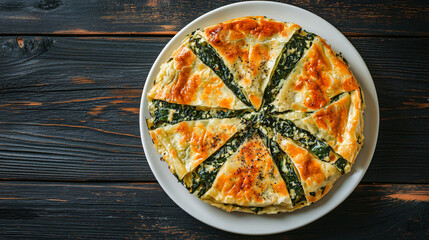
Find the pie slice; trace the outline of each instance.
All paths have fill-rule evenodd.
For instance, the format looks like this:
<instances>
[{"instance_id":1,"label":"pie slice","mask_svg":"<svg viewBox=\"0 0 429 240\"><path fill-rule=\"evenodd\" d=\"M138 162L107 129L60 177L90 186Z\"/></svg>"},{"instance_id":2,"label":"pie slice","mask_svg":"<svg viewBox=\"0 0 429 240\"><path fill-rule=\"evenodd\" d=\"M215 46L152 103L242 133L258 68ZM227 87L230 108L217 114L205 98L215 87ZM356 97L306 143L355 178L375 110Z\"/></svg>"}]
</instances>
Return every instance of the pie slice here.
<instances>
[{"instance_id":1,"label":"pie slice","mask_svg":"<svg viewBox=\"0 0 429 240\"><path fill-rule=\"evenodd\" d=\"M174 52L170 60L162 65L153 87L148 94L149 101L154 99L161 100L171 103L205 107L231 109L239 109L250 108L240 101L233 93L214 72L201 61L187 46L187 40L181 47Z\"/></svg>"},{"instance_id":2,"label":"pie slice","mask_svg":"<svg viewBox=\"0 0 429 240\"><path fill-rule=\"evenodd\" d=\"M260 214L270 214L293 211L316 202L328 192L339 177L349 172L363 144L363 112L365 107L362 92L345 59L334 51L321 36L306 31L296 24L280 22L260 16L239 18L196 30L188 35L163 66L148 94L148 109L151 117L146 122L156 149L168 164L171 171L191 194L203 201L228 212L236 211Z\"/></svg>"},{"instance_id":3,"label":"pie slice","mask_svg":"<svg viewBox=\"0 0 429 240\"><path fill-rule=\"evenodd\" d=\"M282 112L289 110L302 111L313 111L323 107L329 104L332 98L342 93L360 89L359 85L345 62L331 48L323 39L317 36L314 40L311 46L300 60L295 68L284 81L281 89L272 104L275 111Z\"/></svg>"},{"instance_id":4,"label":"pie slice","mask_svg":"<svg viewBox=\"0 0 429 240\"><path fill-rule=\"evenodd\" d=\"M296 144L293 140L277 135L277 141L281 148L290 158L298 171L308 204L309 203L315 202L325 195L330 189L335 181L341 176L341 172L337 170L337 168L331 164L320 160L305 149Z\"/></svg>"},{"instance_id":5,"label":"pie slice","mask_svg":"<svg viewBox=\"0 0 429 240\"><path fill-rule=\"evenodd\" d=\"M285 114L281 117L291 120L299 127L306 130L320 139L322 139L330 145L334 150L337 153L350 162L353 163L363 144L363 105L359 90L355 90L350 93L345 93L339 96L339 99L323 108L316 111L303 118L299 118L295 119L296 116L293 112Z\"/></svg>"},{"instance_id":6,"label":"pie slice","mask_svg":"<svg viewBox=\"0 0 429 240\"><path fill-rule=\"evenodd\" d=\"M259 110L263 101L264 90L268 83L280 55L285 44L301 26L295 24L279 22L263 17L247 17L239 18L218 24L196 32L193 39L197 39L204 48L204 43L209 43L215 50L218 56L223 60L221 64L210 66L213 68L221 68L226 65L225 73L220 74L227 78L233 78L225 80L228 82L233 81L236 88L235 92L243 91L245 97L252 105L255 110ZM204 40L200 39L201 36Z\"/></svg>"},{"instance_id":7,"label":"pie slice","mask_svg":"<svg viewBox=\"0 0 429 240\"><path fill-rule=\"evenodd\" d=\"M168 164L172 173L176 174L181 180L186 173L190 172L223 145L238 131L244 129L245 125L241 123L241 120L236 118L227 118L225 119L213 119L181 122L177 124L158 128L149 132L157 149L157 150Z\"/></svg>"},{"instance_id":8,"label":"pie slice","mask_svg":"<svg viewBox=\"0 0 429 240\"><path fill-rule=\"evenodd\" d=\"M285 210L293 208L291 200L285 183L280 173L269 152L258 134L255 134L241 145L237 152L226 161L220 170L211 188L202 197L202 199L228 211L234 211L239 209L241 211L256 211L259 213L275 213L279 211L279 207Z\"/></svg>"}]
</instances>

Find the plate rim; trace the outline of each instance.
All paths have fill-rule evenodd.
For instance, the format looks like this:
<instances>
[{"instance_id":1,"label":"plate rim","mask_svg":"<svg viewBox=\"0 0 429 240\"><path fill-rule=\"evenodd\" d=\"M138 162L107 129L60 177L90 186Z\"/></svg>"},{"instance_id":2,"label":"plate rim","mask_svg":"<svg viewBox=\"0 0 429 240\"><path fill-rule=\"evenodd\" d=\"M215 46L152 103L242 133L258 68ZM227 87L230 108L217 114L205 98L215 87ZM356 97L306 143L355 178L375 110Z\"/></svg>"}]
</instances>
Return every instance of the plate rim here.
<instances>
[{"instance_id":1,"label":"plate rim","mask_svg":"<svg viewBox=\"0 0 429 240\"><path fill-rule=\"evenodd\" d=\"M293 230L311 223L322 217L333 210L349 197L363 178L373 158L378 138L380 121L379 116L379 106L377 93L374 82L367 66L360 54L351 43L340 31L327 21L315 14L305 9L288 4L269 1L246 1L226 5L210 11L193 20L180 30L164 47L155 60L146 78L141 98L139 116L139 123L141 139L147 161L152 172L165 193L183 210L196 219L212 227L225 231L239 234L254 235L263 235L280 233ZM366 91L362 90L365 94L365 103L367 95L371 94L371 108L374 108L372 114L373 134L372 145L368 146L364 144L368 152L366 162L361 161L363 165L349 188L345 189L340 200L337 200L333 205L326 201L328 195L332 198L332 192L338 190L338 182L344 183L346 177L351 178L351 173L341 177L334 185L333 189L322 199L312 206L308 206L303 209L298 210L291 213L280 213L292 215L298 211L312 211L310 209L319 208L319 214L311 219L291 227L278 228L264 231L245 231L238 229L233 229L210 222L205 218L203 218L201 213L197 213L191 209L168 189L167 185L171 180L161 178L161 174L156 170L155 161L159 161L159 159L150 159L148 152L154 149L152 144L145 143L149 135L148 132L145 119L145 110L147 110L147 95L148 87L153 81L152 76L156 76L159 71L159 67L162 63L161 60L168 51L172 52L171 47L174 43L181 42L180 39L186 32L195 31L191 27L207 18L209 18L233 8L247 6L251 7L251 5L258 6L269 5L276 6L280 8L290 8L294 11L309 15L321 22L317 25L325 25L334 31L336 35L343 36L340 40L350 47L349 51L353 52L357 62L364 71L362 78L366 79L365 84L369 90ZM366 107L364 119L368 114L368 106ZM365 119L364 133L368 124ZM229 215L240 214L242 213L228 213ZM202 201L198 199L200 203L207 204ZM352 167L352 172L357 169ZM308 31L308 27L302 27ZM240 17L238 13L236 17ZM322 34L318 34L325 38ZM356 75L355 71L351 71ZM264 219L261 216L260 220ZM296 22L292 20L289 22ZM192 195L186 192L188 195ZM256 216L252 215L247 216Z\"/></svg>"}]
</instances>

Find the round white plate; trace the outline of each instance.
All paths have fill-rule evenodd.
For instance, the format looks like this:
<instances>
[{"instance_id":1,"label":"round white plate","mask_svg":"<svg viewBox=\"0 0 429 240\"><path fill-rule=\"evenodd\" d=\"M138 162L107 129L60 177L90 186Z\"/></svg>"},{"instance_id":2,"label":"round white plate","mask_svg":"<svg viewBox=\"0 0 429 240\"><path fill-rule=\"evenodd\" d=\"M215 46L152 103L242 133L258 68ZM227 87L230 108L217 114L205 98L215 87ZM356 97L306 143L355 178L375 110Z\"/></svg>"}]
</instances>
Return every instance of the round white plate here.
<instances>
[{"instance_id":1,"label":"round white plate","mask_svg":"<svg viewBox=\"0 0 429 240\"><path fill-rule=\"evenodd\" d=\"M140 112L140 132L144 149L150 168L161 186L173 201L188 213L197 219L213 227L235 233L257 235L278 233L294 229L310 223L323 216L335 208L349 196L363 177L371 161L377 141L379 124L379 111L376 90L371 76L365 63L359 54L347 38L328 22L312 13L297 7L285 4L270 2L257 2L236 3L219 8L203 15L193 21L181 30L164 48L153 65L146 80L142 96ZM145 119L150 117L148 109L147 92L151 87L162 63L166 62L174 50L179 47L185 36L198 28L202 28L235 18L245 16L265 16L279 21L292 22L299 24L306 30L317 34L326 39L337 52L342 52L349 63L354 74L361 86L365 95L366 107L364 117L365 125L364 130L365 146L359 154L353 166L352 171L338 180L331 191L323 198L315 204L293 212L274 215L256 215L240 213L228 213L204 203L185 189L170 172L166 163L160 161L160 156L154 147L148 131Z\"/></svg>"}]
</instances>

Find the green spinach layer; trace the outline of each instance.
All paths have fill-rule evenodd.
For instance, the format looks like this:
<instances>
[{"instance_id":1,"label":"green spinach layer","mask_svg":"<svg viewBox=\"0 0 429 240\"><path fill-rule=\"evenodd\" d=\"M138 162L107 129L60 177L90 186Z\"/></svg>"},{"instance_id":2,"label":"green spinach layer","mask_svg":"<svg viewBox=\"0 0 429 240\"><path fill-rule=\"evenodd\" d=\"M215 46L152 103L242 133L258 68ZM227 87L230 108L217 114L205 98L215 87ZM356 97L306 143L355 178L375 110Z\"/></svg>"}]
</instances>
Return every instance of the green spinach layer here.
<instances>
[{"instance_id":1,"label":"green spinach layer","mask_svg":"<svg viewBox=\"0 0 429 240\"><path fill-rule=\"evenodd\" d=\"M247 128L237 133L231 138L219 149L212 155L197 167L192 173L192 185L190 188L190 192L200 197L206 193L211 187L220 169L223 165L233 154L237 152L238 148L249 138L256 132L253 128Z\"/></svg>"},{"instance_id":2,"label":"green spinach layer","mask_svg":"<svg viewBox=\"0 0 429 240\"><path fill-rule=\"evenodd\" d=\"M286 80L288 76L292 71L295 67L304 54L307 49L309 49L316 35L312 33L309 33L300 29L296 32L288 42L284 46L275 70L272 77L270 82L266 88L264 94L264 104L265 106L273 102L278 94L282 87L282 80Z\"/></svg>"},{"instance_id":3,"label":"green spinach layer","mask_svg":"<svg viewBox=\"0 0 429 240\"><path fill-rule=\"evenodd\" d=\"M281 150L280 146L274 141L267 136L260 132L261 137L264 139L266 145L269 149L272 157L282 177L286 184L293 206L294 206L298 203L306 201L305 194L304 190L302 186L295 168L291 160L287 154Z\"/></svg>"},{"instance_id":4,"label":"green spinach layer","mask_svg":"<svg viewBox=\"0 0 429 240\"><path fill-rule=\"evenodd\" d=\"M245 114L246 110L231 110L223 109L201 110L194 106L175 104L160 100L154 100L150 103L149 110L153 118L153 126L151 130L171 124L175 124L184 121L189 121L216 118L222 119L223 118L239 118Z\"/></svg>"},{"instance_id":5,"label":"green spinach layer","mask_svg":"<svg viewBox=\"0 0 429 240\"><path fill-rule=\"evenodd\" d=\"M234 80L234 78L232 74L225 64L222 59L213 47L205 40L201 36L197 34L193 33L189 39L189 48L195 53L202 62L213 70L222 80L226 86L230 88L235 95L245 104L253 108L252 104L248 101L242 90Z\"/></svg>"}]
</instances>

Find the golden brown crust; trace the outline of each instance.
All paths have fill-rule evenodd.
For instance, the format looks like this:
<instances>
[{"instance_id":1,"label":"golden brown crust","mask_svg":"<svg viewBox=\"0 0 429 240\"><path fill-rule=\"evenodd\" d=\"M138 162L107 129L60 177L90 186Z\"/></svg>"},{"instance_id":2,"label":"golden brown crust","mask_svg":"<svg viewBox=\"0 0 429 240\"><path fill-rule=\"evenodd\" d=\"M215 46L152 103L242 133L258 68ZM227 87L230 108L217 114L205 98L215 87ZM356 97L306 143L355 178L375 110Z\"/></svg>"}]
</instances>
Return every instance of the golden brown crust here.
<instances>
[{"instance_id":1,"label":"golden brown crust","mask_svg":"<svg viewBox=\"0 0 429 240\"><path fill-rule=\"evenodd\" d=\"M354 163L358 153L362 147L364 138L363 133L363 111L364 107L362 103L362 99L361 92L357 90L350 93L351 98L351 102L348 114L348 118L344 128L343 135L341 138L337 138L337 142L335 145L334 150L339 154L352 163Z\"/></svg>"},{"instance_id":2,"label":"golden brown crust","mask_svg":"<svg viewBox=\"0 0 429 240\"><path fill-rule=\"evenodd\" d=\"M289 119L293 121L297 126L306 130L317 137L326 141L334 150L337 153L350 162L353 163L363 144L363 111L362 100L359 89L350 93L346 93L341 96L339 100L332 103L316 111L308 116L303 118L294 119L291 113L281 116L281 118Z\"/></svg>"},{"instance_id":3,"label":"golden brown crust","mask_svg":"<svg viewBox=\"0 0 429 240\"><path fill-rule=\"evenodd\" d=\"M284 23L274 21L261 16L256 16L254 17L245 17L233 19L207 28L205 30L207 35L211 43L216 45L223 46L226 44L224 38L228 37L228 40L231 41L244 39L248 34L252 35L256 38L260 39L264 39L271 38L275 35L279 34L286 37L289 33L289 31Z\"/></svg>"},{"instance_id":4,"label":"golden brown crust","mask_svg":"<svg viewBox=\"0 0 429 240\"><path fill-rule=\"evenodd\" d=\"M331 164L320 160L315 156L289 139L283 137L279 135L277 140L282 150L286 152L296 167L298 171L305 194L308 202L314 202L321 198L325 194L327 193L333 184L342 174Z\"/></svg>"},{"instance_id":5,"label":"golden brown crust","mask_svg":"<svg viewBox=\"0 0 429 240\"><path fill-rule=\"evenodd\" d=\"M185 174L191 171L202 162L206 159L220 147L239 130L243 129L244 125L240 123L240 119L211 119L209 120L190 121L182 122L177 124L159 128L150 131L150 134L157 149L169 165L171 171L177 175L181 180Z\"/></svg>"},{"instance_id":6,"label":"golden brown crust","mask_svg":"<svg viewBox=\"0 0 429 240\"><path fill-rule=\"evenodd\" d=\"M312 45L289 76L279 94L273 103L274 107L278 111L294 110L299 111L313 111L321 108L329 104L331 98L341 93L359 89L357 82L345 63L337 57L335 52L331 48L322 38L316 37Z\"/></svg>"},{"instance_id":7,"label":"golden brown crust","mask_svg":"<svg viewBox=\"0 0 429 240\"><path fill-rule=\"evenodd\" d=\"M236 154L224 164L211 188L203 198L209 197L221 203L234 204L246 207L262 207L284 203L291 205L291 201L284 181L281 176L268 151L259 136L256 135L241 146Z\"/></svg>"},{"instance_id":8,"label":"golden brown crust","mask_svg":"<svg viewBox=\"0 0 429 240\"><path fill-rule=\"evenodd\" d=\"M217 51L223 59L233 75L235 80L242 88L248 99L257 110L261 107L264 90L268 82L277 59L284 45L292 36L294 32L301 27L295 24L279 22L259 16L254 17L248 17L238 18L209 27L200 33Z\"/></svg>"},{"instance_id":9,"label":"golden brown crust","mask_svg":"<svg viewBox=\"0 0 429 240\"><path fill-rule=\"evenodd\" d=\"M215 108L238 109L243 109L248 108L245 104L241 102L214 72L210 68L203 64L187 46L186 41L181 47L174 52L170 61L162 65L161 70L157 77L155 84L148 94L148 99L151 100L153 99L162 100L172 103L187 105L199 106Z\"/></svg>"},{"instance_id":10,"label":"golden brown crust","mask_svg":"<svg viewBox=\"0 0 429 240\"><path fill-rule=\"evenodd\" d=\"M216 153L216 161L221 161L220 165L204 164L202 174L196 168L219 149L236 133L244 129L244 122L253 121L264 114L250 115L250 108L240 101L215 72L201 61L188 46L188 39L176 50L169 61L163 65L154 85L148 95L149 102L155 99L177 104L197 106L201 109L247 109L242 123L240 118L213 119L182 122L151 130L150 134L157 149L169 165L171 171L195 194L205 202L228 212L235 211L262 214L272 214L296 210L317 201L327 194L341 174L334 164L341 156L351 163L345 167L344 172L348 172L363 144L363 114L364 106L362 93L356 80L343 59L336 54L323 38L316 36L311 46L305 52L287 78L281 80L281 89L272 103L272 116L292 120L297 127L307 131L318 139L330 145L332 149L329 156L322 161L303 145L270 130L266 130L268 138L278 143L281 149L290 159L291 163L279 163L282 159L273 160L270 150L266 146L260 135L256 134L239 146L236 152L230 148L224 148ZM283 48L300 26L290 23L284 23L258 16L239 18L211 26L193 33L202 37L203 44L210 44L220 56L236 82L257 112L263 103L263 93L269 82ZM294 170L304 192L305 200L292 205L291 196L295 198L297 191L285 182L279 170L289 171ZM146 123L152 128L156 124L151 118ZM210 181L211 186L199 185L200 181ZM210 173L214 175L214 181L202 175ZM264 129L258 121L254 127ZM287 167L280 164L292 164ZM291 195L287 189L291 187ZM195 183L197 188L193 189Z\"/></svg>"}]
</instances>

